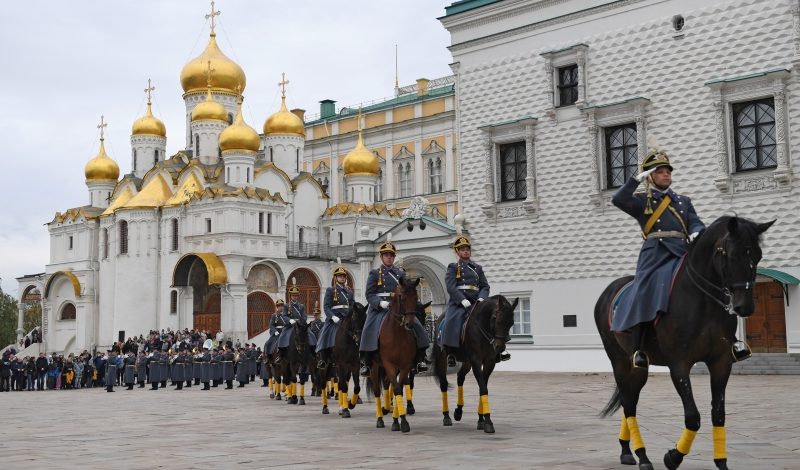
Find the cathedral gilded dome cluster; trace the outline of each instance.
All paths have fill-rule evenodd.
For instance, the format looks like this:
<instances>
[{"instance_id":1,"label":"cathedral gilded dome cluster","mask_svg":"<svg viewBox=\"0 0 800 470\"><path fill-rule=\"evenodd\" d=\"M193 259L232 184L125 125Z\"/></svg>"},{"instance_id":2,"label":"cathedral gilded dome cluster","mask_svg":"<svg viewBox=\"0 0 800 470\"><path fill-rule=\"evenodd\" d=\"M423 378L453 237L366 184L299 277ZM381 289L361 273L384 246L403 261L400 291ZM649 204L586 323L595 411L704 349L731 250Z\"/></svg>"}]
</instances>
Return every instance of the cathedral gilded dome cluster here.
<instances>
[{"instance_id":1,"label":"cathedral gilded dome cluster","mask_svg":"<svg viewBox=\"0 0 800 470\"><path fill-rule=\"evenodd\" d=\"M292 135L305 136L305 126L303 120L298 116L287 109L285 102L285 96L282 97L281 107L279 111L269 116L264 124L263 129L265 135Z\"/></svg>"},{"instance_id":2,"label":"cathedral gilded dome cluster","mask_svg":"<svg viewBox=\"0 0 800 470\"><path fill-rule=\"evenodd\" d=\"M216 43L216 34L212 30L209 42L205 50L197 57L188 62L182 69L180 77L181 85L185 93L189 93L201 91L207 88L208 80L207 68L209 61L214 71L209 84L213 90L240 94L246 87L246 77L242 68L236 63L223 54Z\"/></svg>"},{"instance_id":3,"label":"cathedral gilded dome cluster","mask_svg":"<svg viewBox=\"0 0 800 470\"><path fill-rule=\"evenodd\" d=\"M346 155L342 162L343 171L346 176L361 175L378 175L380 168L380 163L377 156L364 146L361 131L359 131L358 141L356 147Z\"/></svg>"},{"instance_id":4,"label":"cathedral gilded dome cluster","mask_svg":"<svg viewBox=\"0 0 800 470\"><path fill-rule=\"evenodd\" d=\"M244 121L242 114L242 102L240 97L238 105L237 114L233 123L220 134L219 146L222 151L237 150L243 150L257 152L260 146L260 138L257 132Z\"/></svg>"},{"instance_id":5,"label":"cathedral gilded dome cluster","mask_svg":"<svg viewBox=\"0 0 800 470\"><path fill-rule=\"evenodd\" d=\"M87 182L108 181L117 181L119 174L119 168L116 162L107 155L104 146L104 140L101 136L100 143L100 148L97 155L85 165L85 178Z\"/></svg>"}]
</instances>

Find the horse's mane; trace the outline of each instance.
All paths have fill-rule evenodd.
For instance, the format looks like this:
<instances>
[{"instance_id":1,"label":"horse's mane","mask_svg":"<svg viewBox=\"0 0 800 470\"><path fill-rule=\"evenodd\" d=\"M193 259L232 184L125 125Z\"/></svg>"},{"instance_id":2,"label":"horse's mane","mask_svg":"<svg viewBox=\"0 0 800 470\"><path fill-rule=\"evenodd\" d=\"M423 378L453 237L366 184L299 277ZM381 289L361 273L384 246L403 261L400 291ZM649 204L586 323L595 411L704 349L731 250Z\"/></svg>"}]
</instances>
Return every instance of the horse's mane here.
<instances>
[{"instance_id":1,"label":"horse's mane","mask_svg":"<svg viewBox=\"0 0 800 470\"><path fill-rule=\"evenodd\" d=\"M756 223L746 218L737 216L725 215L714 220L701 234L696 241L689 246L690 251L695 247L707 243L711 243L721 237L728 233L730 224L732 219L736 219L736 237L740 239L743 235L745 239L758 239L757 227Z\"/></svg>"}]
</instances>

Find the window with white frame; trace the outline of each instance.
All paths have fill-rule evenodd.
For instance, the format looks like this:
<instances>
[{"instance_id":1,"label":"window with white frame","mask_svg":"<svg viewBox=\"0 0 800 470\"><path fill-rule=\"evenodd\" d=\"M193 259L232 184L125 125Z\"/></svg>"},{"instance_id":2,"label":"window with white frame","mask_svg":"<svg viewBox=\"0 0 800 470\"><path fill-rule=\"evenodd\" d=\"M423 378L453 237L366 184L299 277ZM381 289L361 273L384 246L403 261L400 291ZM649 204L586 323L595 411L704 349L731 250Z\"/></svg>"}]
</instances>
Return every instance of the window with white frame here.
<instances>
[{"instance_id":1,"label":"window with white frame","mask_svg":"<svg viewBox=\"0 0 800 470\"><path fill-rule=\"evenodd\" d=\"M499 145L500 193L500 201L509 201L525 199L527 193L526 188L527 159L525 149L525 141Z\"/></svg>"},{"instance_id":2,"label":"window with white frame","mask_svg":"<svg viewBox=\"0 0 800 470\"><path fill-rule=\"evenodd\" d=\"M605 169L606 188L617 188L622 186L631 177L638 173L638 149L636 129L635 123L621 125L608 127L604 129Z\"/></svg>"},{"instance_id":3,"label":"window with white frame","mask_svg":"<svg viewBox=\"0 0 800 470\"><path fill-rule=\"evenodd\" d=\"M381 201L384 199L383 182L383 170L381 167L378 172L378 176L376 181L375 190L375 202Z\"/></svg>"},{"instance_id":4,"label":"window with white frame","mask_svg":"<svg viewBox=\"0 0 800 470\"><path fill-rule=\"evenodd\" d=\"M445 149L438 145L436 141L432 140L426 149L422 152L422 156L425 173L424 177L426 193L438 193L443 191L444 166L443 163L445 159Z\"/></svg>"},{"instance_id":5,"label":"window with white frame","mask_svg":"<svg viewBox=\"0 0 800 470\"><path fill-rule=\"evenodd\" d=\"M531 322L531 301L529 297L520 297L517 305L514 311L514 324L511 333L513 335L524 335L528 336L532 335Z\"/></svg>"},{"instance_id":6,"label":"window with white frame","mask_svg":"<svg viewBox=\"0 0 800 470\"><path fill-rule=\"evenodd\" d=\"M544 60L544 69L549 100L548 106L551 111L555 109L575 105L582 105L587 102L586 91L586 57L589 47L585 44L577 44L566 48L545 52L541 54Z\"/></svg>"},{"instance_id":7,"label":"window with white frame","mask_svg":"<svg viewBox=\"0 0 800 470\"><path fill-rule=\"evenodd\" d=\"M790 154L788 144L788 116L786 90L791 74L786 68L776 68L758 72L749 73L739 76L714 79L705 83L711 93L715 112L716 150L717 173L714 182L719 191L733 195L744 194L756 194L763 191L790 190L791 177Z\"/></svg>"},{"instance_id":8,"label":"window with white frame","mask_svg":"<svg viewBox=\"0 0 800 470\"><path fill-rule=\"evenodd\" d=\"M413 168L411 162L402 162L397 165L398 185L398 197L409 197L413 195Z\"/></svg>"}]
</instances>

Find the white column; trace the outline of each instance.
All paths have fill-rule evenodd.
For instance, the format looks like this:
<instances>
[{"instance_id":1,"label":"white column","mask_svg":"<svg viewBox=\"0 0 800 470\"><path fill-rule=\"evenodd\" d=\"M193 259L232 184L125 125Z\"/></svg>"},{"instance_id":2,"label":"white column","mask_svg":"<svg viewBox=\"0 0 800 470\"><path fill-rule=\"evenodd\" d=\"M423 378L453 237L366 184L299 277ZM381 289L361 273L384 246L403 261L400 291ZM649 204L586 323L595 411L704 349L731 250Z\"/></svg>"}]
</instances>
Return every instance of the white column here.
<instances>
[{"instance_id":1,"label":"white column","mask_svg":"<svg viewBox=\"0 0 800 470\"><path fill-rule=\"evenodd\" d=\"M774 173L775 179L780 183L788 183L790 170L788 162L787 135L786 115L785 104L785 84L781 78L776 78L773 83L773 88L775 111L776 137L777 163L777 167Z\"/></svg>"},{"instance_id":2,"label":"white column","mask_svg":"<svg viewBox=\"0 0 800 470\"><path fill-rule=\"evenodd\" d=\"M414 145L415 162L414 167L414 180L415 186L414 195L424 194L424 186L423 182L424 174L424 167L421 154L422 150L422 144L421 140L415 140Z\"/></svg>"},{"instance_id":3,"label":"white column","mask_svg":"<svg viewBox=\"0 0 800 470\"><path fill-rule=\"evenodd\" d=\"M21 298L18 303L18 323L16 331L17 335L17 341L23 338L24 334L26 333L23 328L24 324L24 307Z\"/></svg>"},{"instance_id":4,"label":"white column","mask_svg":"<svg viewBox=\"0 0 800 470\"><path fill-rule=\"evenodd\" d=\"M450 191L456 189L457 181L455 181L455 162L453 148L453 134L451 133L445 134L445 190Z\"/></svg>"},{"instance_id":5,"label":"white column","mask_svg":"<svg viewBox=\"0 0 800 470\"><path fill-rule=\"evenodd\" d=\"M579 49L576 53L576 58L578 73L578 95L576 103L579 106L585 104L587 100L586 94L587 90L585 85L585 57L585 51Z\"/></svg>"},{"instance_id":6,"label":"white column","mask_svg":"<svg viewBox=\"0 0 800 470\"><path fill-rule=\"evenodd\" d=\"M384 199L392 199L396 197L394 189L394 177L393 154L393 149L391 145L387 145L386 149L385 168L385 172L383 176L384 180L384 188L385 190Z\"/></svg>"},{"instance_id":7,"label":"white column","mask_svg":"<svg viewBox=\"0 0 800 470\"><path fill-rule=\"evenodd\" d=\"M712 103L714 110L716 146L717 170L717 174L715 178L715 185L718 190L725 192L728 190L730 173L729 168L729 162L725 137L724 123L725 107L720 89L716 88L712 93Z\"/></svg>"}]
</instances>

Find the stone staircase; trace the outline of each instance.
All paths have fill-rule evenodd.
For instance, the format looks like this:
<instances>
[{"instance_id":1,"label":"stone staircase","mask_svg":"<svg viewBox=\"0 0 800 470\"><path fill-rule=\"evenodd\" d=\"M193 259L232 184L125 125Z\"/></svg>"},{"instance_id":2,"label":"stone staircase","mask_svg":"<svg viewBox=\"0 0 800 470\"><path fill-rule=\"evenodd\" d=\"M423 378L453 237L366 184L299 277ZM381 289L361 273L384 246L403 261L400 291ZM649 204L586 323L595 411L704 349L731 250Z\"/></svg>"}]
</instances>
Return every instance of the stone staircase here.
<instances>
[{"instance_id":1,"label":"stone staircase","mask_svg":"<svg viewBox=\"0 0 800 470\"><path fill-rule=\"evenodd\" d=\"M772 353L754 353L751 358L741 362L733 364L732 374L745 375L800 375L800 354ZM708 374L707 366L703 363L696 363L692 370L692 374Z\"/></svg>"}]
</instances>

